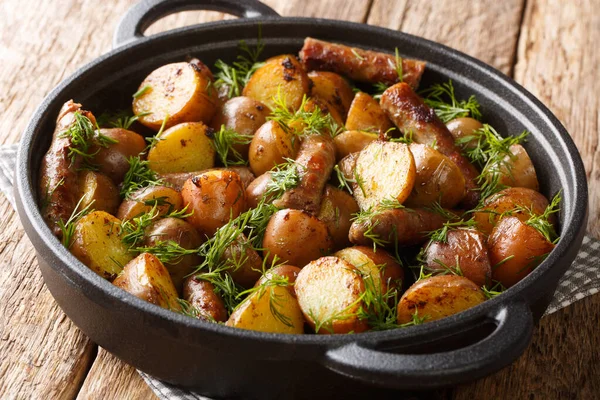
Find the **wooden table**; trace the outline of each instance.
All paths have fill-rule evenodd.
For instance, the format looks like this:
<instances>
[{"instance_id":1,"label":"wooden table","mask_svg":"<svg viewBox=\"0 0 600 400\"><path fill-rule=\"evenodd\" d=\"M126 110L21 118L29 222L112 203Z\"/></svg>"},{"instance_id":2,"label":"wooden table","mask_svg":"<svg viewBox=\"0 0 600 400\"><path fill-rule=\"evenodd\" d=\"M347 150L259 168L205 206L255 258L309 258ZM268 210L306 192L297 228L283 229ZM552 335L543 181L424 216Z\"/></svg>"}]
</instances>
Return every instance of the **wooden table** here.
<instances>
[{"instance_id":1,"label":"wooden table","mask_svg":"<svg viewBox=\"0 0 600 400\"><path fill-rule=\"evenodd\" d=\"M355 21L397 29L444 43L485 61L518 81L550 107L571 133L583 157L590 185L590 216L588 230L595 237L600 237L600 160L599 141L600 53L596 50L600 35L600 8L595 1L564 2L559 0L454 0L450 1L428 0L265 0L282 16L306 16ZM155 397L134 369L98 347L80 332L60 310L43 284L33 249L8 201L0 195L0 274L0 399L67 399L150 399ZM0 143L16 143L35 108L50 89L81 66L109 50L113 31L120 17L134 2L130 0L99 1L95 0L1 0L0 7ZM439 393L440 398L542 399L597 398L600 394L600 335L598 331L600 316L600 294L580 301L542 320L527 351L511 366L488 378ZM167 17L148 30L154 33L174 27L223 18L222 13L186 12Z\"/></svg>"}]
</instances>

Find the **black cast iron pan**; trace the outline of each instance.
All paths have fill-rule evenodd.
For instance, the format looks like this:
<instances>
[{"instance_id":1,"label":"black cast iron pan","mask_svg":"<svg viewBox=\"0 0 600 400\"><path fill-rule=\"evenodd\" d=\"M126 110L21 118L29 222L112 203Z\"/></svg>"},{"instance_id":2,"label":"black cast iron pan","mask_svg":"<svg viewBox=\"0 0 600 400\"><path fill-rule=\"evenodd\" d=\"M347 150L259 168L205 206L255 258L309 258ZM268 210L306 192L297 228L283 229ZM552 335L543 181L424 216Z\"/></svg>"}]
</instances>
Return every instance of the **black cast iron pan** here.
<instances>
[{"instance_id":1,"label":"black cast iron pan","mask_svg":"<svg viewBox=\"0 0 600 400\"><path fill-rule=\"evenodd\" d=\"M22 137L16 172L17 209L24 227L36 249L44 281L58 303L79 328L95 342L137 368L169 382L195 388L208 395L265 398L353 397L399 395L391 390L437 388L477 379L492 373L514 361L528 345L533 327L547 307L560 278L574 259L583 238L587 214L587 185L582 161L568 133L550 111L518 84L490 67L450 48L407 34L361 24L321 19L281 18L270 8L253 0L156 0L143 2L132 8L121 21L114 38L115 49L84 67L56 87L38 107ZM183 60L191 54L211 66L217 58L233 61L240 39L255 44L260 23L266 56L298 52L306 36L383 51L399 48L402 56L428 61L421 87L451 78L460 97L476 94L486 120L500 132L516 134L526 129L532 133L525 147L536 165L543 194L550 196L562 189L563 199L560 221L561 241L545 261L525 279L501 295L467 311L442 320L404 329L335 336L300 335L290 336L235 329L188 318L147 303L111 285L75 259L52 234L43 221L36 204L38 173L42 156L48 148L60 106L71 97L95 112L128 106L139 82L152 70L164 64ZM168 14L187 9L207 9L227 12L245 18L178 29L150 37L143 37L142 31L156 20Z\"/></svg>"}]
</instances>

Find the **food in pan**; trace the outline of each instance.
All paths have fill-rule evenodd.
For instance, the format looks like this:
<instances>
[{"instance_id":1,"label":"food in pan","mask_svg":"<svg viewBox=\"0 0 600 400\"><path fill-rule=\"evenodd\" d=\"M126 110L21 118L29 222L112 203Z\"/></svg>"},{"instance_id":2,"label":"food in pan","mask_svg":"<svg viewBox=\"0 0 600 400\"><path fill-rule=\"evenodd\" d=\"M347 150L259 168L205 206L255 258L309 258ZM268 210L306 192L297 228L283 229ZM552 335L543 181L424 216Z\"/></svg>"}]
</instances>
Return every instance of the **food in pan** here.
<instances>
[{"instance_id":1,"label":"food in pan","mask_svg":"<svg viewBox=\"0 0 600 400\"><path fill-rule=\"evenodd\" d=\"M298 56L286 54L259 61L262 46L241 46L242 53L232 65L218 60L212 71L198 59L165 65L148 74L133 97L132 116L100 119L71 100L59 112L52 143L41 164L40 209L53 234L85 265L115 285L148 302L195 318L239 328L281 333L349 333L398 328L433 321L472 307L516 284L542 262L558 240L555 225L561 196L549 199L540 193L535 168L523 145L528 133L502 136L485 122L475 96L459 100L451 81L418 90L425 63L388 54L307 38Z\"/></svg>"}]
</instances>

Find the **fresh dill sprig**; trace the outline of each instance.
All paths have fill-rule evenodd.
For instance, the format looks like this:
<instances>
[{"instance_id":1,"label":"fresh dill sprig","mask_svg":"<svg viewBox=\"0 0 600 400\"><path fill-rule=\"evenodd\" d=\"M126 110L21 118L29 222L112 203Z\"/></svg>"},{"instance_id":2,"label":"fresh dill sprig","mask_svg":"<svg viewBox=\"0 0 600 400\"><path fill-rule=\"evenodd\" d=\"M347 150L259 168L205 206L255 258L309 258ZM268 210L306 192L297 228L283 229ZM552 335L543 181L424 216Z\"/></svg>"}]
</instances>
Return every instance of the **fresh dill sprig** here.
<instances>
[{"instance_id":1,"label":"fresh dill sprig","mask_svg":"<svg viewBox=\"0 0 600 400\"><path fill-rule=\"evenodd\" d=\"M163 121L159 130L154 136L146 137L145 140L149 143L146 149L147 150L153 147L159 142L162 140L161 135L162 135L170 116L167 114L163 120Z\"/></svg>"},{"instance_id":2,"label":"fresh dill sprig","mask_svg":"<svg viewBox=\"0 0 600 400\"><path fill-rule=\"evenodd\" d=\"M134 122L138 121L138 119L151 113L147 112L144 112L136 115L132 115L129 110L123 110L113 113L104 113L100 115L97 120L99 126L104 127L120 128L125 129L129 129Z\"/></svg>"},{"instance_id":3,"label":"fresh dill sprig","mask_svg":"<svg viewBox=\"0 0 600 400\"><path fill-rule=\"evenodd\" d=\"M366 321L370 328L375 331L399 328L400 326L397 321L397 308L400 296L398 288L402 286L400 282L393 282L390 280L384 285L388 289L383 293L381 282L375 280L371 274L362 274L365 289L362 298L362 305L357 314L359 319Z\"/></svg>"},{"instance_id":4,"label":"fresh dill sprig","mask_svg":"<svg viewBox=\"0 0 600 400\"><path fill-rule=\"evenodd\" d=\"M138 246L133 249L140 253L149 253L154 255L164 264L176 264L181 260L183 256L198 253L198 249L186 249L173 240L169 240L165 241L158 241L152 246Z\"/></svg>"},{"instance_id":5,"label":"fresh dill sprig","mask_svg":"<svg viewBox=\"0 0 600 400\"><path fill-rule=\"evenodd\" d=\"M79 209L84 198L83 195L79 200L74 209L69 217L66 222L63 222L62 217L57 224L61 231L62 237L61 244L68 249L71 247L75 231L76 223L84 216L93 211L92 206L96 200L92 200L87 206L80 210Z\"/></svg>"},{"instance_id":6,"label":"fresh dill sprig","mask_svg":"<svg viewBox=\"0 0 600 400\"><path fill-rule=\"evenodd\" d=\"M348 179L341 170L337 164L334 166L334 170L336 174L339 183L338 187L341 189L345 189L351 194L353 194L353 189L351 184L356 183L357 182L353 179Z\"/></svg>"},{"instance_id":7,"label":"fresh dill sprig","mask_svg":"<svg viewBox=\"0 0 600 400\"><path fill-rule=\"evenodd\" d=\"M375 217L381 214L385 211L395 209L403 209L412 210L407 208L403 205L396 199L390 198L384 199L377 205L361 211L357 213L352 217L351 221L362 224L372 222Z\"/></svg>"},{"instance_id":8,"label":"fresh dill sprig","mask_svg":"<svg viewBox=\"0 0 600 400\"><path fill-rule=\"evenodd\" d=\"M441 84L435 84L420 93L423 98L426 105L432 108L443 123L447 123L451 120L456 118L469 116L475 119L480 120L482 116L480 110L480 106L474 95L471 95L468 100L457 100L455 95L453 83L450 79L448 82Z\"/></svg>"},{"instance_id":9,"label":"fresh dill sprig","mask_svg":"<svg viewBox=\"0 0 600 400\"><path fill-rule=\"evenodd\" d=\"M195 278L209 282L214 286L214 290L216 295L220 296L229 314L233 312L240 302L237 295L245 289L234 282L230 274L226 273L226 270L222 268L211 271L197 274L196 273Z\"/></svg>"},{"instance_id":10,"label":"fresh dill sprig","mask_svg":"<svg viewBox=\"0 0 600 400\"><path fill-rule=\"evenodd\" d=\"M159 178L158 174L149 168L149 161L145 160L142 160L140 156L133 156L127 159L129 165L129 169L125 175L120 192L121 196L128 199L132 193L139 189L144 187L160 185L164 183L163 179Z\"/></svg>"},{"instance_id":11,"label":"fresh dill sprig","mask_svg":"<svg viewBox=\"0 0 600 400\"><path fill-rule=\"evenodd\" d=\"M145 85L133 94L132 97L135 99L143 95L151 89L151 86L149 85Z\"/></svg>"},{"instance_id":12,"label":"fresh dill sprig","mask_svg":"<svg viewBox=\"0 0 600 400\"><path fill-rule=\"evenodd\" d=\"M68 153L71 167L80 156L82 160L82 169L96 170L98 168L91 163L92 158L98 153L99 149L94 152L91 151L95 142L106 148L110 143L115 143L117 142L101 134L95 128L91 120L79 111L73 113L74 118L74 122L70 125L68 129L61 133L58 137L69 137L71 142Z\"/></svg>"},{"instance_id":13,"label":"fresh dill sprig","mask_svg":"<svg viewBox=\"0 0 600 400\"><path fill-rule=\"evenodd\" d=\"M148 212L144 213L129 220L123 220L120 227L121 231L121 241L131 249L135 247L144 239L145 231L155 219L158 216L159 212L156 205Z\"/></svg>"},{"instance_id":14,"label":"fresh dill sprig","mask_svg":"<svg viewBox=\"0 0 600 400\"><path fill-rule=\"evenodd\" d=\"M562 199L560 191L553 198L550 204L546 208L544 212L540 215L535 215L530 209L529 212L531 216L524 224L531 226L543 235L548 242L555 244L558 242L559 238L554 226L549 220L550 216L560 210L559 205Z\"/></svg>"},{"instance_id":15,"label":"fresh dill sprig","mask_svg":"<svg viewBox=\"0 0 600 400\"><path fill-rule=\"evenodd\" d=\"M458 215L451 211L442 207L439 201L435 201L430 205L424 208L432 212L436 213L449 221L457 220L460 218Z\"/></svg>"},{"instance_id":16,"label":"fresh dill sprig","mask_svg":"<svg viewBox=\"0 0 600 400\"><path fill-rule=\"evenodd\" d=\"M267 188L263 196L264 198L275 199L279 198L287 191L298 186L301 178L301 166L296 163L295 160L289 158L285 158L285 162L277 165L271 170L271 180L267 183Z\"/></svg>"},{"instance_id":17,"label":"fresh dill sprig","mask_svg":"<svg viewBox=\"0 0 600 400\"><path fill-rule=\"evenodd\" d=\"M189 204L187 204L180 210L176 210L170 211L163 216L163 218L171 218L184 219L189 217L193 215L194 214L194 210L192 208L192 210L188 212L188 208ZM174 206L170 203L169 204L170 206Z\"/></svg>"},{"instance_id":18,"label":"fresh dill sprig","mask_svg":"<svg viewBox=\"0 0 600 400\"><path fill-rule=\"evenodd\" d=\"M473 228L477 225L475 219L466 220L462 219L459 221L453 222L449 221L444 223L442 227L436 230L430 231L427 234L432 242L448 243L448 233L452 230L469 228Z\"/></svg>"},{"instance_id":19,"label":"fresh dill sprig","mask_svg":"<svg viewBox=\"0 0 600 400\"><path fill-rule=\"evenodd\" d=\"M403 75L404 77L403 70L403 60L401 56L399 55L399 51L397 47L395 49L395 67L398 77L398 82L403 82Z\"/></svg>"},{"instance_id":20,"label":"fresh dill sprig","mask_svg":"<svg viewBox=\"0 0 600 400\"><path fill-rule=\"evenodd\" d=\"M228 128L223 124L219 131L215 131L209 136L211 140L211 144L224 166L227 167L230 165L247 165L248 161L246 159L235 147L237 145L244 145L249 144L254 136L250 135L241 134L232 129Z\"/></svg>"},{"instance_id":21,"label":"fresh dill sprig","mask_svg":"<svg viewBox=\"0 0 600 400\"><path fill-rule=\"evenodd\" d=\"M484 294L487 299L491 299L499 295L507 289L499 282L495 281L495 283L492 287L488 289L485 285L481 287L482 290Z\"/></svg>"},{"instance_id":22,"label":"fresh dill sprig","mask_svg":"<svg viewBox=\"0 0 600 400\"><path fill-rule=\"evenodd\" d=\"M195 306L188 301L178 297L177 302L179 306L179 310L178 312L189 317L199 319L205 320L210 322L217 323L217 322L210 314L205 312L201 309Z\"/></svg>"},{"instance_id":23,"label":"fresh dill sprig","mask_svg":"<svg viewBox=\"0 0 600 400\"><path fill-rule=\"evenodd\" d=\"M382 95L389 87L390 86L382 82L378 82L374 84L373 85L373 92L371 95L374 99L378 101L381 99Z\"/></svg>"}]
</instances>

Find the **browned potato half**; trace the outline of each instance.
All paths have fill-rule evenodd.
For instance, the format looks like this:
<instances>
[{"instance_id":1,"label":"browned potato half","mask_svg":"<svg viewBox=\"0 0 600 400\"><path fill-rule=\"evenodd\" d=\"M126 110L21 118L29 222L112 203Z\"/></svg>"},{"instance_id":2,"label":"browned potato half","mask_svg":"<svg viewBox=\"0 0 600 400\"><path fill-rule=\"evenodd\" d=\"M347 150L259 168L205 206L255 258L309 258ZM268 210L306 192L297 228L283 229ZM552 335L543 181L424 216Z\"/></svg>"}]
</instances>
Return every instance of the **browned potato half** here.
<instances>
[{"instance_id":1,"label":"browned potato half","mask_svg":"<svg viewBox=\"0 0 600 400\"><path fill-rule=\"evenodd\" d=\"M98 167L98 172L102 173L112 179L115 184L120 184L123 180L125 175L129 169L129 165L128 158L138 155L143 152L146 147L146 143L143 136L129 130L118 128L100 129L100 134L116 142L107 145L107 147L96 145L90 153L94 155L91 162Z\"/></svg>"},{"instance_id":2,"label":"browned potato half","mask_svg":"<svg viewBox=\"0 0 600 400\"><path fill-rule=\"evenodd\" d=\"M336 149L336 157L338 161L352 153L359 152L369 144L372 142L377 140L379 136L375 133L364 131L353 130L349 131L346 131L339 134L334 137L334 142Z\"/></svg>"},{"instance_id":3,"label":"browned potato half","mask_svg":"<svg viewBox=\"0 0 600 400\"><path fill-rule=\"evenodd\" d=\"M208 169L214 167L215 151L211 143L209 135L212 131L204 124L200 122L190 122L176 125L163 132L160 136L159 140L153 145L148 154L148 158L150 168L159 174L196 171Z\"/></svg>"},{"instance_id":4,"label":"browned potato half","mask_svg":"<svg viewBox=\"0 0 600 400\"><path fill-rule=\"evenodd\" d=\"M365 92L358 92L355 96L350 107L345 125L347 130L352 130L367 131L382 134L394 127L389 119L381 108L378 102Z\"/></svg>"},{"instance_id":5,"label":"browned potato half","mask_svg":"<svg viewBox=\"0 0 600 400\"><path fill-rule=\"evenodd\" d=\"M454 138L455 142L460 140L466 137L472 136L475 131L482 128L483 124L479 121L473 118L467 117L459 117L461 118L456 118L448 122L446 126ZM476 147L477 143L477 139L474 138L469 141L465 143L459 143L459 147L466 149L472 149Z\"/></svg>"},{"instance_id":6,"label":"browned potato half","mask_svg":"<svg viewBox=\"0 0 600 400\"><path fill-rule=\"evenodd\" d=\"M266 122L266 118L270 113L269 108L262 103L249 97L240 96L231 99L225 102L217 112L211 123L211 127L217 131L220 130L223 125L227 128L232 130L242 135L252 135ZM248 159L249 144L234 144L233 147L244 159Z\"/></svg>"},{"instance_id":7,"label":"browned potato half","mask_svg":"<svg viewBox=\"0 0 600 400\"><path fill-rule=\"evenodd\" d=\"M479 211L474 213L473 217L477 224L478 229L488 236L498 221L499 216L507 212L523 221L528 220L531 214L515 209L518 207L524 207L531 211L534 215L542 215L549 203L547 199L540 193L527 188L507 188L491 196L485 200L483 208ZM554 221L554 217L552 217L552 222Z\"/></svg>"},{"instance_id":8,"label":"browned potato half","mask_svg":"<svg viewBox=\"0 0 600 400\"><path fill-rule=\"evenodd\" d=\"M324 71L310 71L308 76L312 82L311 93L311 97L315 97L324 101L331 107L335 107L342 117L345 118L347 114L354 97L354 93L351 86L346 79L336 73Z\"/></svg>"},{"instance_id":9,"label":"browned potato half","mask_svg":"<svg viewBox=\"0 0 600 400\"><path fill-rule=\"evenodd\" d=\"M407 290L399 301L397 309L398 315L398 324L404 324L410 322L415 318L423 319L425 323L443 318L471 308L485 301L485 296L482 290L474 283L465 277L454 275L438 275L418 281Z\"/></svg>"},{"instance_id":10,"label":"browned potato half","mask_svg":"<svg viewBox=\"0 0 600 400\"><path fill-rule=\"evenodd\" d=\"M152 247L161 242L173 241L185 249L194 249L199 247L204 242L194 227L189 223L181 219L169 217L160 219L154 222L146 229L144 245L148 247ZM195 266L199 265L201 262L200 256L196 254L187 254L170 263L164 263L171 276L174 285L178 292L181 293L183 285L184 278L192 272Z\"/></svg>"},{"instance_id":11,"label":"browned potato half","mask_svg":"<svg viewBox=\"0 0 600 400\"><path fill-rule=\"evenodd\" d=\"M490 259L492 266L492 279L501 282L504 287L510 287L517 283L526 276L545 259L545 257L555 246L550 242L535 228L526 224L516 217L505 217L499 221L493 230L488 240Z\"/></svg>"},{"instance_id":12,"label":"browned potato half","mask_svg":"<svg viewBox=\"0 0 600 400\"><path fill-rule=\"evenodd\" d=\"M294 334L304 333L304 318L296 297L291 289L299 270L298 268L286 265L275 268L269 271L258 281L254 291L232 313L226 325L239 328L268 332ZM287 280L287 284L283 283Z\"/></svg>"},{"instance_id":13,"label":"browned potato half","mask_svg":"<svg viewBox=\"0 0 600 400\"><path fill-rule=\"evenodd\" d=\"M174 211L182 210L183 204L183 200L181 194L177 191L169 187L163 186L151 186L137 190L131 195L129 199L125 199L120 205L116 216L122 220L129 220L142 214L150 212L156 205L156 210L157 216L162 216Z\"/></svg>"},{"instance_id":14,"label":"browned potato half","mask_svg":"<svg viewBox=\"0 0 600 400\"><path fill-rule=\"evenodd\" d=\"M180 172L161 174L158 175L167 185L172 187L176 190L181 191L185 182L189 179L206 172L206 170L201 171L185 172ZM226 168L212 168L216 170L226 170L235 172L240 176L245 188L256 178L249 168L244 166L231 166Z\"/></svg>"},{"instance_id":15,"label":"browned potato half","mask_svg":"<svg viewBox=\"0 0 600 400\"><path fill-rule=\"evenodd\" d=\"M277 121L269 121L260 127L255 133L250 145L249 154L249 163L253 173L257 176L261 175L270 170L276 165L283 163L285 158L295 158L299 141L293 134L285 131Z\"/></svg>"},{"instance_id":16,"label":"browned potato half","mask_svg":"<svg viewBox=\"0 0 600 400\"><path fill-rule=\"evenodd\" d=\"M268 189L268 185L272 182L271 172L266 172L259 176L246 188L247 204L249 208L256 208L260 201L265 196ZM272 199L268 198L264 200L267 202L271 202Z\"/></svg>"},{"instance_id":17,"label":"browned potato half","mask_svg":"<svg viewBox=\"0 0 600 400\"><path fill-rule=\"evenodd\" d=\"M271 262L276 255L279 261L287 262L302 268L311 261L328 254L333 244L325 223L304 211L292 209L285 209L277 212L273 215L267 225L263 241L263 255Z\"/></svg>"},{"instance_id":18,"label":"browned potato half","mask_svg":"<svg viewBox=\"0 0 600 400\"><path fill-rule=\"evenodd\" d=\"M427 267L427 272L432 272L436 274L457 274L462 275L472 281L478 286L483 286L491 283L491 279L492 271L488 254L487 243L485 235L475 229L455 229L448 232L446 242L430 242L424 252L423 258Z\"/></svg>"},{"instance_id":19,"label":"browned potato half","mask_svg":"<svg viewBox=\"0 0 600 400\"><path fill-rule=\"evenodd\" d=\"M356 163L355 176L359 186L354 192L354 196L361 210L371 209L379 204L384 200L393 200L401 204L407 199L411 192L415 181L416 171L414 158L408 146L402 143L377 141L371 143L359 153Z\"/></svg>"},{"instance_id":20,"label":"browned potato half","mask_svg":"<svg viewBox=\"0 0 600 400\"><path fill-rule=\"evenodd\" d=\"M373 282L375 288L384 293L390 288L396 288L401 289L404 276L404 272L401 265L388 253L382 249L378 249L374 252L372 247L360 246L356 246L346 248L335 253L332 255L352 264L365 276L370 276Z\"/></svg>"},{"instance_id":21,"label":"browned potato half","mask_svg":"<svg viewBox=\"0 0 600 400\"><path fill-rule=\"evenodd\" d=\"M446 156L428 145L412 143L409 147L414 158L416 169L416 176L413 189L410 195L406 200L405 204L410 207L424 207L429 206L438 201L441 206L445 208L451 208L457 205L464 197L466 193L465 180L463 174L455 163Z\"/></svg>"},{"instance_id":22,"label":"browned potato half","mask_svg":"<svg viewBox=\"0 0 600 400\"><path fill-rule=\"evenodd\" d=\"M149 75L144 80L140 85L136 96L133 101L133 111L135 115L140 115L139 120L142 124L156 131L160 129L163 124L167 128L185 122L195 122L200 121L208 123L215 114L217 107L217 92L212 86L212 78L194 63L180 62L165 65L155 70Z\"/></svg>"},{"instance_id":23,"label":"browned potato half","mask_svg":"<svg viewBox=\"0 0 600 400\"><path fill-rule=\"evenodd\" d=\"M262 273L263 260L248 240L245 235L241 234L233 243L226 248L221 259L229 269L228 272L236 283L246 288L252 287L260 278Z\"/></svg>"},{"instance_id":24,"label":"browned potato half","mask_svg":"<svg viewBox=\"0 0 600 400\"><path fill-rule=\"evenodd\" d=\"M231 219L235 218L246 209L246 202L245 191L242 181L237 173L225 170L211 170L187 180L181 192L184 203L193 214L185 218L198 230L201 235L212 236L218 228L224 225Z\"/></svg>"},{"instance_id":25,"label":"browned potato half","mask_svg":"<svg viewBox=\"0 0 600 400\"><path fill-rule=\"evenodd\" d=\"M310 97L306 102L303 109L308 112L314 112L317 108L324 114L329 114L337 126L338 127L344 127L344 120L339 110L320 98L314 98ZM296 125L292 123L292 127L296 128L297 132L302 132L301 124ZM327 128L320 133L326 134L324 133L331 134Z\"/></svg>"},{"instance_id":26,"label":"browned potato half","mask_svg":"<svg viewBox=\"0 0 600 400\"><path fill-rule=\"evenodd\" d=\"M350 245L348 235L353 215L359 212L359 208L356 202L352 196L346 192L329 185L327 185L322 196L320 210L317 216L319 220L325 223L330 234L333 240L333 248L340 249Z\"/></svg>"},{"instance_id":27,"label":"browned potato half","mask_svg":"<svg viewBox=\"0 0 600 400\"><path fill-rule=\"evenodd\" d=\"M111 179L104 174L92 171L84 171L78 176L80 198L82 198L79 209L83 209L89 206L92 210L105 211L114 216L120 203L119 191Z\"/></svg>"},{"instance_id":28,"label":"browned potato half","mask_svg":"<svg viewBox=\"0 0 600 400\"><path fill-rule=\"evenodd\" d=\"M367 322L358 318L358 313L363 305L361 299L365 286L359 270L348 262L337 257L330 256L319 258L305 266L298 275L295 286L296 293L300 307L308 323L318 333L337 333L362 332L368 329Z\"/></svg>"},{"instance_id":29,"label":"browned potato half","mask_svg":"<svg viewBox=\"0 0 600 400\"><path fill-rule=\"evenodd\" d=\"M501 176L499 182L504 185L512 187L519 187L528 188L537 191L539 190L539 184L534 166L526 151L523 146L516 144L509 147L512 156L508 155L505 156L499 171Z\"/></svg>"},{"instance_id":30,"label":"browned potato half","mask_svg":"<svg viewBox=\"0 0 600 400\"><path fill-rule=\"evenodd\" d=\"M126 265L121 273L113 282L113 284L141 299L164 308L176 311L180 311L180 306L177 300L178 296L168 271L157 257L148 253L142 253Z\"/></svg>"},{"instance_id":31,"label":"browned potato half","mask_svg":"<svg viewBox=\"0 0 600 400\"><path fill-rule=\"evenodd\" d=\"M226 322L228 315L224 303L221 297L215 292L215 288L213 284L207 281L202 279L200 274L191 276L186 279L183 284L183 298L193 307L192 312L194 316L200 319L217 322Z\"/></svg>"},{"instance_id":32,"label":"browned potato half","mask_svg":"<svg viewBox=\"0 0 600 400\"><path fill-rule=\"evenodd\" d=\"M280 55L267 60L263 66L256 70L243 90L243 95L261 102L272 110L277 107L274 99L281 98L288 108L292 110L298 110L302 102L304 96L308 94L310 81L305 71L294 55Z\"/></svg>"},{"instance_id":33,"label":"browned potato half","mask_svg":"<svg viewBox=\"0 0 600 400\"><path fill-rule=\"evenodd\" d=\"M109 280L113 279L121 272L123 268L135 255L128 250L126 245L121 241L120 228L121 221L113 216L103 211L94 211L81 218L76 224L71 244L69 248L72 254L83 263L99 275Z\"/></svg>"}]
</instances>

